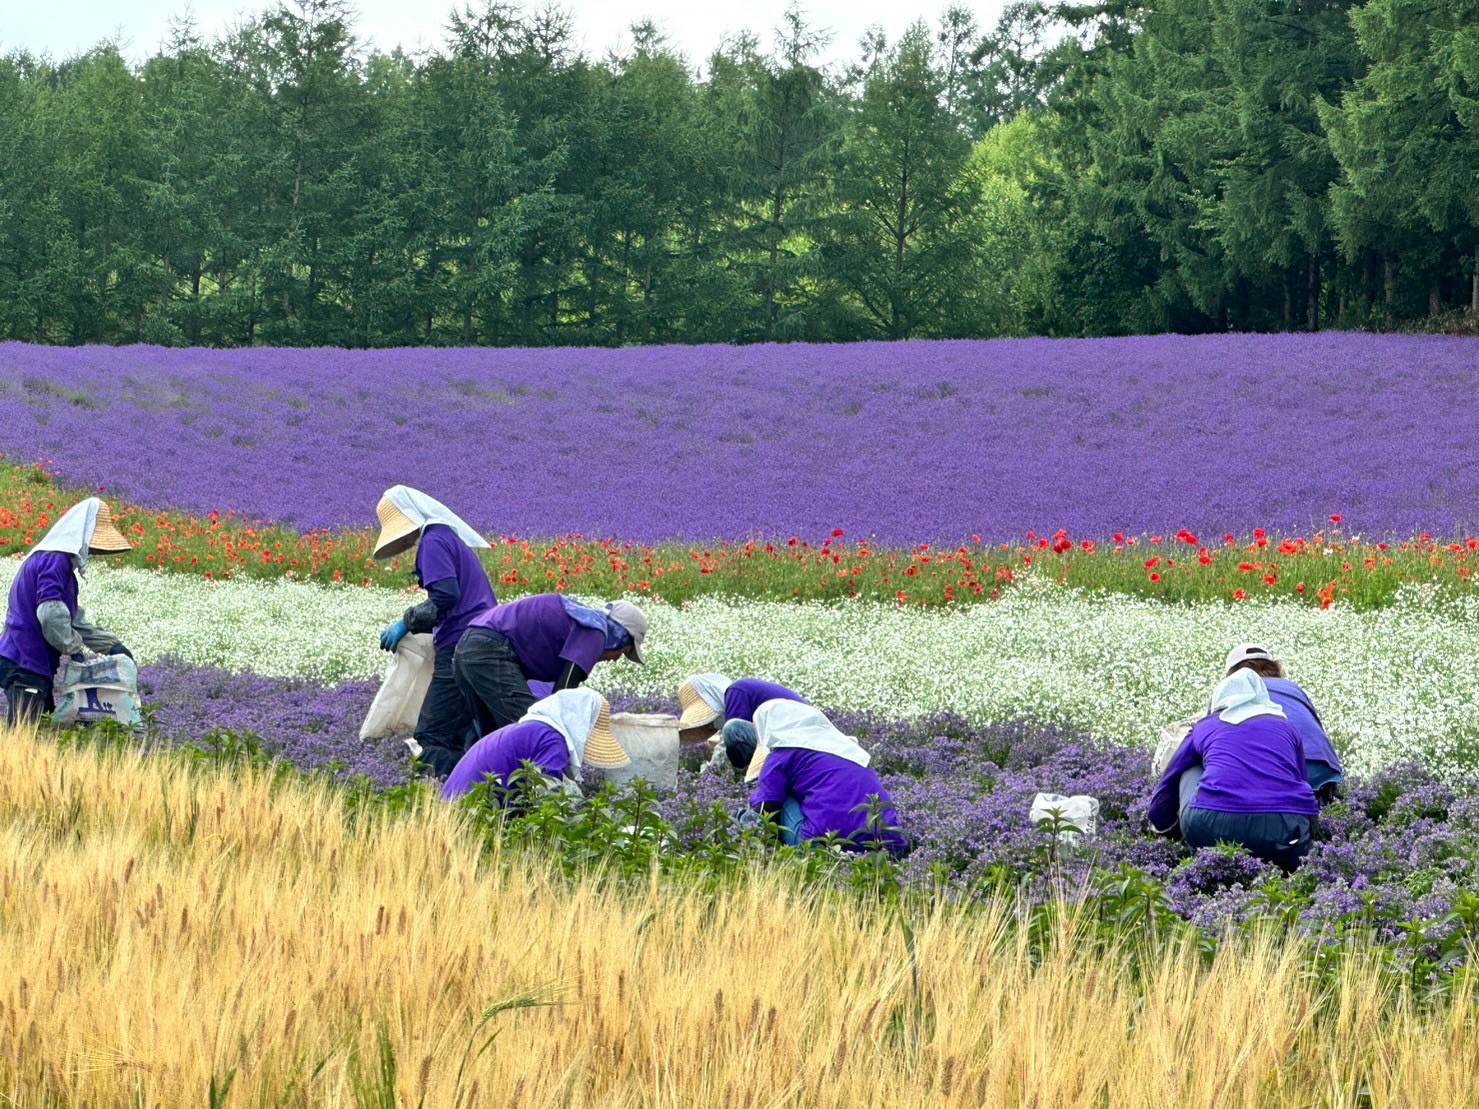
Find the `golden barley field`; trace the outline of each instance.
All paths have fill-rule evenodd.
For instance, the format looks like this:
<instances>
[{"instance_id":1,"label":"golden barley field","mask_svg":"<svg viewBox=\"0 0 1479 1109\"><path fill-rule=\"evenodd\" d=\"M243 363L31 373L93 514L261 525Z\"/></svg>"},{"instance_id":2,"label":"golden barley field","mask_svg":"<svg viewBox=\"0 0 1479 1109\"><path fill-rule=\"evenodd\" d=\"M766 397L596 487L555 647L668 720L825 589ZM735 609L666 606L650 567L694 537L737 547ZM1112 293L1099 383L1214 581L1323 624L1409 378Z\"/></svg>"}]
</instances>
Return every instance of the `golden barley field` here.
<instances>
[{"instance_id":1,"label":"golden barley field","mask_svg":"<svg viewBox=\"0 0 1479 1109\"><path fill-rule=\"evenodd\" d=\"M1189 950L1174 950L1134 971L1131 959L1076 950L1070 942L1036 959L1003 907L914 909L914 961L897 920L838 895L810 893L764 871L717 894L655 881L624 891L595 877L575 885L532 858L483 859L455 812L432 802L410 816L351 819L331 787L274 782L263 771L196 769L168 756L60 751L44 737L8 732L0 749L0 1103L28 1106L1046 1106L1458 1106L1479 1104L1479 1033L1472 984L1461 983L1448 1007L1427 1010L1386 987L1371 963L1353 959L1336 987L1316 983L1300 950L1273 938L1224 947L1208 966Z\"/></svg>"}]
</instances>

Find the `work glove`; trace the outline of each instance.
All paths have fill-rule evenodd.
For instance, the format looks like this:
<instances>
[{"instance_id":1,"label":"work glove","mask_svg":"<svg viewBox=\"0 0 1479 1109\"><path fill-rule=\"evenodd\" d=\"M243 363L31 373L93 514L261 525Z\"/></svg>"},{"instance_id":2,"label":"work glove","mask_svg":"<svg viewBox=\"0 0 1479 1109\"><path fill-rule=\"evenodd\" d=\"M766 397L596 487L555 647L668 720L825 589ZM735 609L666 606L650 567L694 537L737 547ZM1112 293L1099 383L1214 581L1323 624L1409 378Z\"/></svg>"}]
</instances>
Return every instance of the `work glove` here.
<instances>
[{"instance_id":1,"label":"work glove","mask_svg":"<svg viewBox=\"0 0 1479 1109\"><path fill-rule=\"evenodd\" d=\"M391 653L395 652L400 642L408 633L408 628L403 618L388 626L382 634L380 641L381 649Z\"/></svg>"},{"instance_id":2,"label":"work glove","mask_svg":"<svg viewBox=\"0 0 1479 1109\"><path fill-rule=\"evenodd\" d=\"M125 656L134 661L134 657L129 649L121 643L118 643L107 652L109 656Z\"/></svg>"}]
</instances>

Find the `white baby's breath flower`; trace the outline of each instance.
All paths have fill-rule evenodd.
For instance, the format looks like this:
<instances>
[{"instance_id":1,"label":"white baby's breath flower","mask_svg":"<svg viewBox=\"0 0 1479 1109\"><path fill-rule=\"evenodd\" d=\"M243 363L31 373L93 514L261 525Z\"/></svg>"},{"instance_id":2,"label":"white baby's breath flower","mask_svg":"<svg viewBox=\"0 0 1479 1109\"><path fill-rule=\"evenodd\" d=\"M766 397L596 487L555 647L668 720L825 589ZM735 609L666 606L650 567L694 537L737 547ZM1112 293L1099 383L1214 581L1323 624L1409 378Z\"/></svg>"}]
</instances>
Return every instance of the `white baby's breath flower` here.
<instances>
[{"instance_id":1,"label":"white baby's breath flower","mask_svg":"<svg viewBox=\"0 0 1479 1109\"><path fill-rule=\"evenodd\" d=\"M1290 601L1260 600L1238 605L1174 605L1046 585L1008 593L995 603L926 610L866 602L789 603L701 598L679 607L635 596L651 619L649 664L603 663L591 679L597 689L672 695L686 675L708 671L780 680L826 708L865 710L900 718L952 711L983 722L1029 716L1065 722L1106 738L1151 744L1164 722L1200 715L1230 645L1260 641L1286 661L1290 676L1310 693L1350 770L1367 771L1402 759L1419 758L1448 776L1464 773L1479 751L1479 601L1417 587L1402 591L1391 608L1367 612L1317 609ZM414 600L401 591L297 582L211 581L193 577L93 565L81 591L90 618L122 636L143 663L169 654L192 664L333 682L377 677L388 660L378 648L379 632ZM19 564L0 562L0 588L7 588Z\"/></svg>"}]
</instances>

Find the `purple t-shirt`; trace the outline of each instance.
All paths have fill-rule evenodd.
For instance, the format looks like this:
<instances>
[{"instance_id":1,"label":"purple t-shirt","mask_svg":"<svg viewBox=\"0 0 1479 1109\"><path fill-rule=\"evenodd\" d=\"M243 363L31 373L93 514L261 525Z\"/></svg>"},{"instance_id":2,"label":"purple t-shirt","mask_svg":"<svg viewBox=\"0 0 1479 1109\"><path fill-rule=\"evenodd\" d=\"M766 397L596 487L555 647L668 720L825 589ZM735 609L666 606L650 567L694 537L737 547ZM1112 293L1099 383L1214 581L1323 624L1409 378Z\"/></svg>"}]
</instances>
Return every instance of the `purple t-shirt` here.
<instances>
[{"instance_id":1,"label":"purple t-shirt","mask_svg":"<svg viewBox=\"0 0 1479 1109\"><path fill-rule=\"evenodd\" d=\"M485 736L465 752L447 779L442 794L444 800L452 800L469 792L487 777L496 778L500 785L507 786L510 777L527 760L539 766L546 774L557 778L563 776L569 765L569 751L565 738L555 729L542 721L528 720L508 725Z\"/></svg>"},{"instance_id":2,"label":"purple t-shirt","mask_svg":"<svg viewBox=\"0 0 1479 1109\"><path fill-rule=\"evenodd\" d=\"M48 678L56 673L61 657L45 639L36 612L37 606L48 601L63 601L74 620L78 610L78 584L71 557L64 552L42 551L26 558L12 584L3 635L0 639L0 654L23 669Z\"/></svg>"},{"instance_id":3,"label":"purple t-shirt","mask_svg":"<svg viewBox=\"0 0 1479 1109\"><path fill-rule=\"evenodd\" d=\"M882 805L881 818L886 825L897 827L899 820L891 798L875 771L833 754L798 748L779 748L769 752L749 802L755 809L766 803L779 804L794 796L801 806L803 821L800 831L801 839L819 838L834 833L841 838L854 837L854 845L860 850L873 840L865 831L870 795L877 795ZM889 832L883 838L890 853L902 854L908 846L901 832Z\"/></svg>"},{"instance_id":4,"label":"purple t-shirt","mask_svg":"<svg viewBox=\"0 0 1479 1109\"><path fill-rule=\"evenodd\" d=\"M724 719L753 722L755 711L761 704L774 699L786 700L807 704L804 698L790 689L774 683L752 678L737 680L729 685L724 695Z\"/></svg>"},{"instance_id":5,"label":"purple t-shirt","mask_svg":"<svg viewBox=\"0 0 1479 1109\"><path fill-rule=\"evenodd\" d=\"M1234 726L1211 714L1197 723L1169 763L1152 796L1148 816L1154 828L1170 828L1179 816L1179 778L1186 771L1200 764L1204 771L1194 804L1197 808L1229 813L1275 813L1314 815L1319 811L1317 801L1306 779L1306 765L1302 742L1288 720L1270 715L1255 716Z\"/></svg>"},{"instance_id":6,"label":"purple t-shirt","mask_svg":"<svg viewBox=\"0 0 1479 1109\"><path fill-rule=\"evenodd\" d=\"M452 650L473 618L497 604L496 595L474 550L460 539L454 529L444 524L432 524L424 529L417 551L415 567L418 580L424 588L444 579L455 579L460 590L460 598L451 611L441 616L434 628L434 646L437 651Z\"/></svg>"},{"instance_id":7,"label":"purple t-shirt","mask_svg":"<svg viewBox=\"0 0 1479 1109\"><path fill-rule=\"evenodd\" d=\"M496 606L469 620L468 628L486 628L499 632L509 640L527 679L544 682L556 682L567 663L573 663L588 674L600 660L605 644L605 632L579 625L567 612L559 594L539 594Z\"/></svg>"}]
</instances>

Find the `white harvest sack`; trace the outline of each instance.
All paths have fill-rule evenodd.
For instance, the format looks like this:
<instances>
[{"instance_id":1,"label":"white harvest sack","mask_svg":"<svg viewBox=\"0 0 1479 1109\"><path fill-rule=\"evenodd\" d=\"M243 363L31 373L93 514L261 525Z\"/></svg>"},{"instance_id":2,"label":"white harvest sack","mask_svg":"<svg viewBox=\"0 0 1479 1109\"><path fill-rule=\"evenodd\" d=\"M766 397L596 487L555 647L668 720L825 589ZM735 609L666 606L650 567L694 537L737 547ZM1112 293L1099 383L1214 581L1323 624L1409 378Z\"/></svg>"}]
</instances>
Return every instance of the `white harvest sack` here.
<instances>
[{"instance_id":1,"label":"white harvest sack","mask_svg":"<svg viewBox=\"0 0 1479 1109\"><path fill-rule=\"evenodd\" d=\"M1152 776L1159 781L1167 766L1189 734L1193 726L1193 722L1183 721L1169 724L1162 728L1157 745L1151 761Z\"/></svg>"},{"instance_id":2,"label":"white harvest sack","mask_svg":"<svg viewBox=\"0 0 1479 1109\"><path fill-rule=\"evenodd\" d=\"M418 633L403 637L389 663L380 687L358 734L362 742L413 734L433 674L435 654L432 634Z\"/></svg>"},{"instance_id":3,"label":"white harvest sack","mask_svg":"<svg viewBox=\"0 0 1479 1109\"><path fill-rule=\"evenodd\" d=\"M81 662L63 657L55 680L56 708L52 715L53 724L64 727L111 719L130 727L142 727L137 690L137 667L125 654L91 658Z\"/></svg>"},{"instance_id":4,"label":"white harvest sack","mask_svg":"<svg viewBox=\"0 0 1479 1109\"><path fill-rule=\"evenodd\" d=\"M1031 803L1030 820L1036 824L1056 818L1063 824L1059 834L1077 832L1092 836L1096 832L1100 803L1096 798L1085 795L1066 796L1039 792Z\"/></svg>"},{"instance_id":5,"label":"white harvest sack","mask_svg":"<svg viewBox=\"0 0 1479 1109\"><path fill-rule=\"evenodd\" d=\"M679 731L677 718L667 714L614 713L610 719L614 737L631 759L630 765L617 769L603 770L605 780L622 784L639 777L659 788L672 788L676 787L679 764Z\"/></svg>"}]
</instances>

